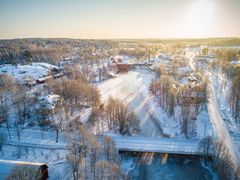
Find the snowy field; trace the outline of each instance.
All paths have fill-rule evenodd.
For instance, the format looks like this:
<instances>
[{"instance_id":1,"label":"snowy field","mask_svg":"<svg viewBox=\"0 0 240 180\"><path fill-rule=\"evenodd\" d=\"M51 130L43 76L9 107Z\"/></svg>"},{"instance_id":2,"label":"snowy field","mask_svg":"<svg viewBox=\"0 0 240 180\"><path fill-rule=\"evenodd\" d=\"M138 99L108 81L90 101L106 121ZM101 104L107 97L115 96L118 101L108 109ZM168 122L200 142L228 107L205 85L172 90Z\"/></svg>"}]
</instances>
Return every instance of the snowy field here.
<instances>
[{"instance_id":1,"label":"snowy field","mask_svg":"<svg viewBox=\"0 0 240 180\"><path fill-rule=\"evenodd\" d=\"M128 104L131 109L134 110L141 122L142 135L150 136L157 135L158 132L153 123L149 119L150 114L151 116L152 111L151 107L148 107L151 98L148 93L148 86L153 78L155 78L155 73L145 69L138 69L135 71L131 71L125 74L121 74L117 77L109 80L100 84L98 87L100 91L102 97L102 101L105 102L111 96L115 98L119 98L127 104Z\"/></svg>"},{"instance_id":2,"label":"snowy field","mask_svg":"<svg viewBox=\"0 0 240 180\"><path fill-rule=\"evenodd\" d=\"M45 63L31 63L33 64L25 65L16 65L8 64L0 65L0 74L4 74L5 73L11 75L17 79L17 81L22 82L24 82L25 79L36 80L45 76L49 75L54 68L58 69L58 67L56 66Z\"/></svg>"}]
</instances>

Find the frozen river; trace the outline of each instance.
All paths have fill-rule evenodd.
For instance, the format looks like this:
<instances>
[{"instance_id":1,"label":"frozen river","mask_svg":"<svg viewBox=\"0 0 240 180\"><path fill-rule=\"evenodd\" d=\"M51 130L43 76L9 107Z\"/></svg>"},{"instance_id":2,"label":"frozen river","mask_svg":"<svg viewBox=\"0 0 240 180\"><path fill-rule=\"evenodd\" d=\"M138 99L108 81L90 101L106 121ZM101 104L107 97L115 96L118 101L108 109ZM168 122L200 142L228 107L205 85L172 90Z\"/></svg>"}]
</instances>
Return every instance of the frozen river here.
<instances>
[{"instance_id":1,"label":"frozen river","mask_svg":"<svg viewBox=\"0 0 240 180\"><path fill-rule=\"evenodd\" d=\"M125 168L126 172L128 172L129 179L134 180L191 180L216 180L218 179L215 173L209 168L208 169L201 165L201 161L198 157L194 157L173 156L169 156L167 164L161 164L161 156L158 154L149 155L139 154L122 154L122 164Z\"/></svg>"}]
</instances>

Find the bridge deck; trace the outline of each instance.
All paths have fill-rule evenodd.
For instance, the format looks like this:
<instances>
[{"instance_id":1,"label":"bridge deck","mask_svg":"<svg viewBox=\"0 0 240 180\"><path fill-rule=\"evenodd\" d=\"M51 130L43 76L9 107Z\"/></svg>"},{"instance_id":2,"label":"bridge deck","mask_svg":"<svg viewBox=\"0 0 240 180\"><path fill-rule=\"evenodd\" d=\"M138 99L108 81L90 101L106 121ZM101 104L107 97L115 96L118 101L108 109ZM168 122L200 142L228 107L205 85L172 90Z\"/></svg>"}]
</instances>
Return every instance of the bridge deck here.
<instances>
[{"instance_id":1,"label":"bridge deck","mask_svg":"<svg viewBox=\"0 0 240 180\"><path fill-rule=\"evenodd\" d=\"M146 152L166 153L175 154L181 154L198 155L202 155L202 154L199 150L199 140L179 139L175 138L171 138L151 137L143 137L135 136L129 137L131 136L107 135L111 136L116 145L116 148L120 151L125 151Z\"/></svg>"}]
</instances>

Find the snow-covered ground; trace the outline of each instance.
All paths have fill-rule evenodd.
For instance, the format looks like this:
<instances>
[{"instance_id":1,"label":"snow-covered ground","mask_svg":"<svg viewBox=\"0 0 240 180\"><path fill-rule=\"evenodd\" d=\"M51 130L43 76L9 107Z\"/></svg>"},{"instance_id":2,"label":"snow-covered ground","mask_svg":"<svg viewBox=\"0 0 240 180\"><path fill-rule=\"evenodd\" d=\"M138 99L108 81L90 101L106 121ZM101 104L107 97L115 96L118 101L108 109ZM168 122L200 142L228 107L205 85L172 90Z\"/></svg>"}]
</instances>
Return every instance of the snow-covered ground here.
<instances>
[{"instance_id":1,"label":"snow-covered ground","mask_svg":"<svg viewBox=\"0 0 240 180\"><path fill-rule=\"evenodd\" d=\"M140 68L135 71L130 71L124 74L121 74L117 77L104 82L98 85L102 97L102 101L105 102L110 96L121 99L124 102L129 105L129 106L137 115L141 122L142 135L151 136L159 134L158 130L156 129L154 125L149 118L151 114L151 108L148 108L148 105L151 99L148 91L148 87L152 79L155 78L155 73L145 69Z\"/></svg>"},{"instance_id":2,"label":"snow-covered ground","mask_svg":"<svg viewBox=\"0 0 240 180\"><path fill-rule=\"evenodd\" d=\"M10 129L11 139L6 141L3 147L3 153L0 153L0 159L13 160L33 162L38 162L47 163L49 168L50 180L56 178L56 176L60 176L64 179L62 175L67 174L67 164L65 159L66 151L64 148L66 144L64 139L64 135L62 134L59 135L59 143L56 143L55 140L56 134L51 131L42 133L40 130L34 129L26 129L22 131L20 142L18 139L15 129ZM4 133L7 138L8 135L6 128L0 128L0 133Z\"/></svg>"},{"instance_id":3,"label":"snow-covered ground","mask_svg":"<svg viewBox=\"0 0 240 180\"><path fill-rule=\"evenodd\" d=\"M54 68L58 69L58 67L56 66L45 63L31 63L33 64L25 65L16 65L8 64L0 65L0 74L4 74L5 73L11 75L17 79L17 81L22 82L26 79L32 80L36 81L36 80L45 76L49 75ZM29 79L30 78L32 79Z\"/></svg>"}]
</instances>

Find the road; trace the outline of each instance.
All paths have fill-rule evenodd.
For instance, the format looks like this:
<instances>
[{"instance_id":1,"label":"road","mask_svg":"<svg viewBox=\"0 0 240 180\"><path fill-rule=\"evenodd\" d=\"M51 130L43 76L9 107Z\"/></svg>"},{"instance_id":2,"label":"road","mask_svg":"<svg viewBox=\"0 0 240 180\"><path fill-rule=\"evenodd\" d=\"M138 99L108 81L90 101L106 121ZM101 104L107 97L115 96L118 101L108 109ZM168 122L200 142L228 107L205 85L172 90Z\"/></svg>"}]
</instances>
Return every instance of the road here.
<instances>
[{"instance_id":1,"label":"road","mask_svg":"<svg viewBox=\"0 0 240 180\"><path fill-rule=\"evenodd\" d=\"M179 154L189 154L199 155L203 154L199 151L199 144L200 140L196 139L187 139L171 138L151 137L131 136L132 137L126 136L124 136L109 134L106 135L109 136L113 139L118 150L127 151L148 152L166 153Z\"/></svg>"},{"instance_id":2,"label":"road","mask_svg":"<svg viewBox=\"0 0 240 180\"><path fill-rule=\"evenodd\" d=\"M36 148L49 149L62 149L64 148L66 143L64 138L64 134L63 133L59 133L59 141L60 142L56 143L56 133L52 131L50 132L43 132L43 139L42 137L42 133L40 130L30 129L25 129L21 132L20 137L20 141L18 141L18 137L15 129L11 128L10 131L11 137L11 141L8 136L8 132L6 128L2 127L0 129L0 133L4 134L7 140L6 141L4 144L6 145L13 146L19 146Z\"/></svg>"},{"instance_id":3,"label":"road","mask_svg":"<svg viewBox=\"0 0 240 180\"><path fill-rule=\"evenodd\" d=\"M226 148L227 147L232 158L232 160L235 166L236 167L240 165L240 156L239 158L237 149L234 144L228 130L222 117L219 110L217 101L215 89L211 83L209 84L210 94L208 106L209 116L211 121L213 125L214 133L216 138L225 144ZM210 76L209 72L208 74L207 72L208 76Z\"/></svg>"}]
</instances>

